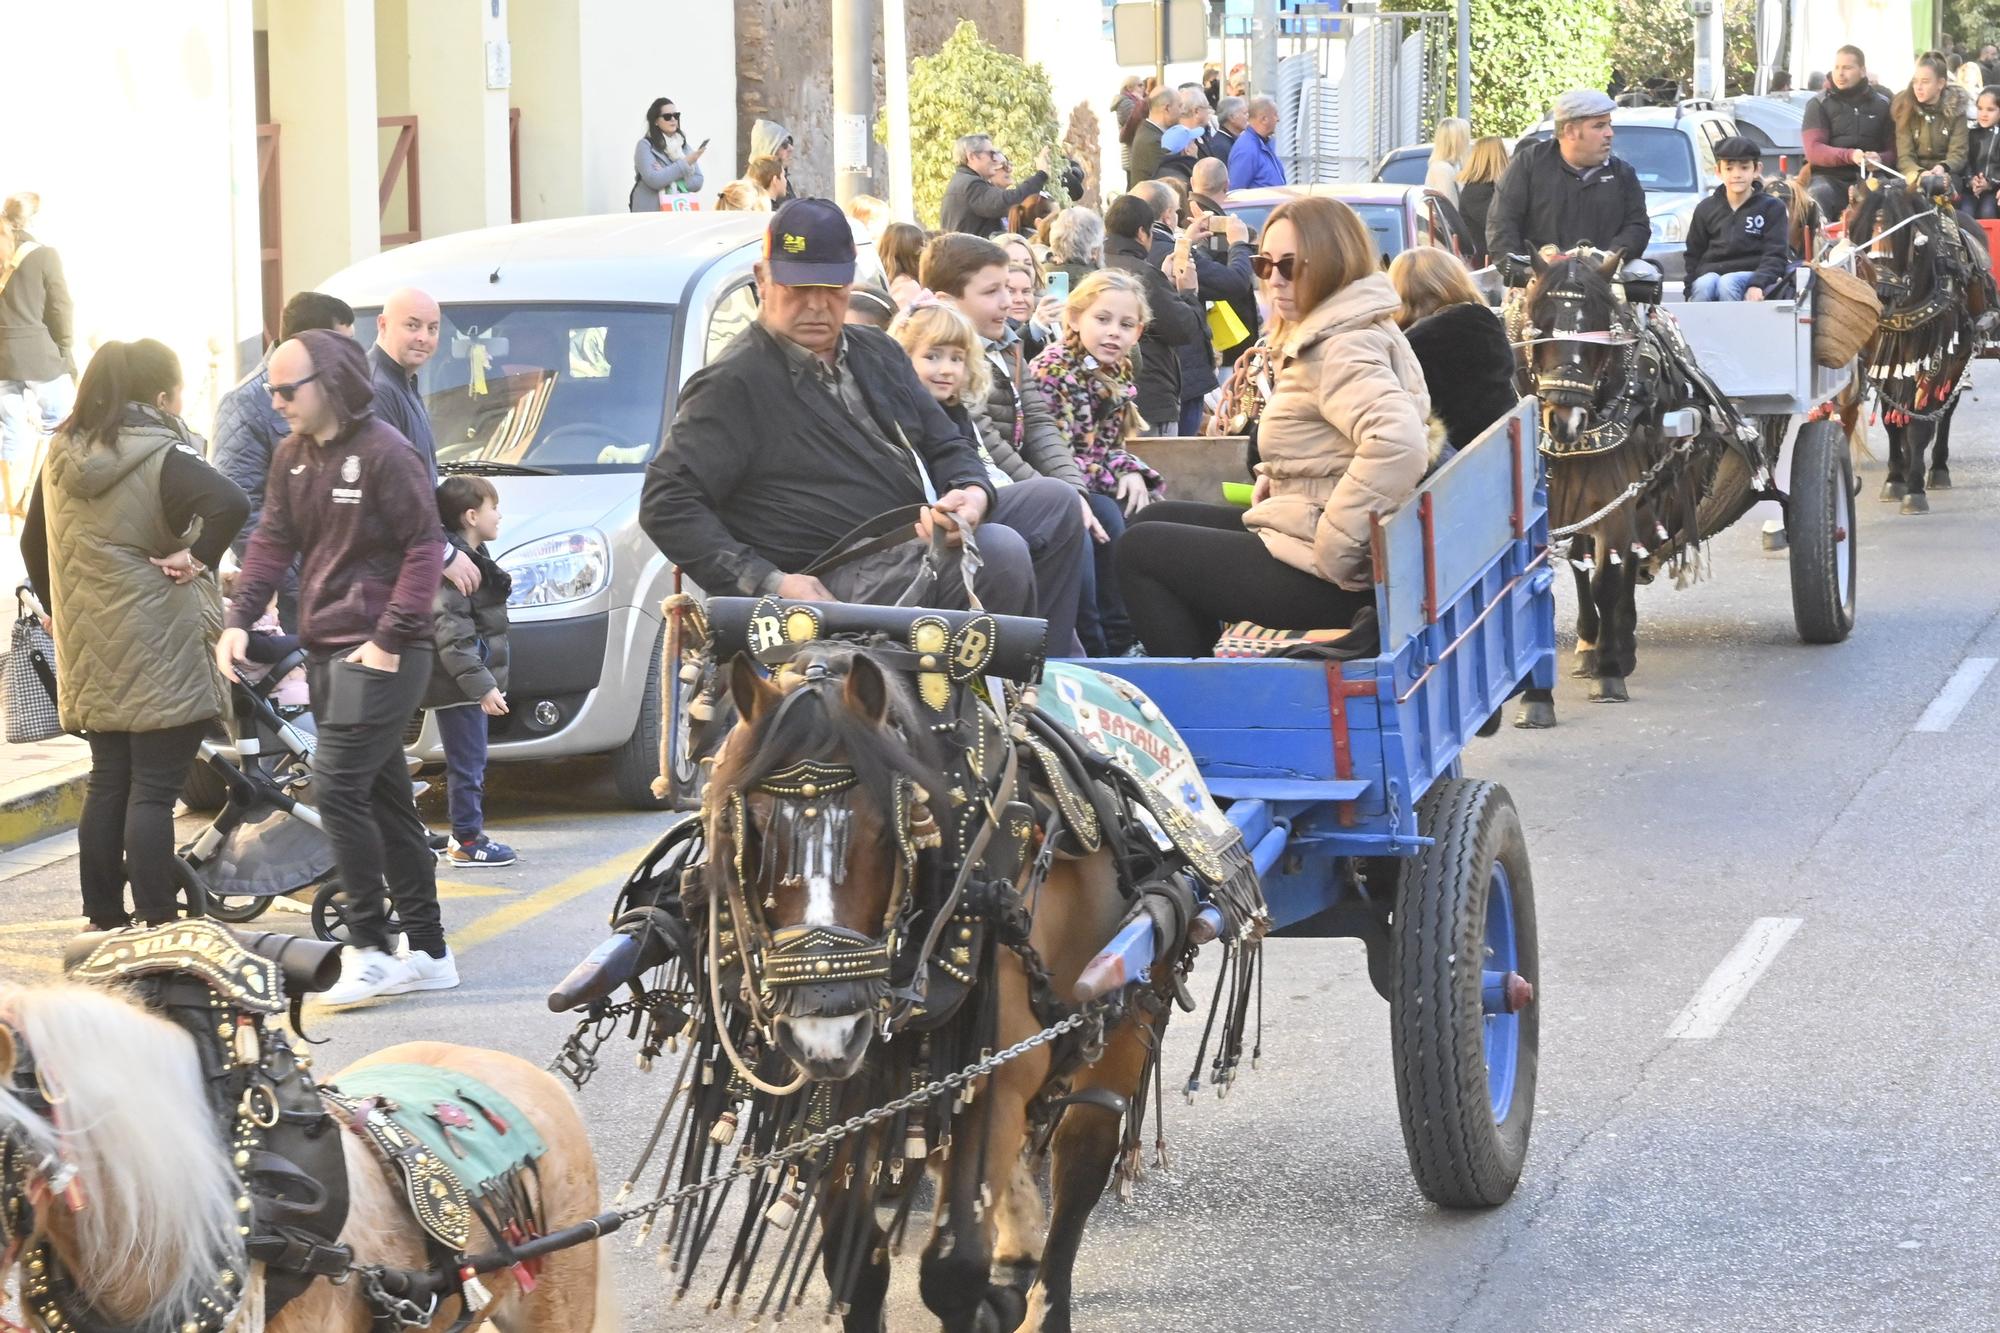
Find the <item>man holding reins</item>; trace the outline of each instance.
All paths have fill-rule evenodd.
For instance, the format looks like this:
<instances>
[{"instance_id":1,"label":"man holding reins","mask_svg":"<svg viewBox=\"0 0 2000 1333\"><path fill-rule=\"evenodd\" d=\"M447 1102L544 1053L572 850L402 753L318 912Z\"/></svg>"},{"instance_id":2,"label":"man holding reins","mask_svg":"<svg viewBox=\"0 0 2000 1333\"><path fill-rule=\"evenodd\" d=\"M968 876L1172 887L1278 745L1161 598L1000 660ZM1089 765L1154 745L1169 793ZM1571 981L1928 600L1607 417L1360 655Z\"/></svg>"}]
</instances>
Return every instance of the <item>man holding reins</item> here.
<instances>
[{"instance_id":1,"label":"man holding reins","mask_svg":"<svg viewBox=\"0 0 2000 1333\"><path fill-rule=\"evenodd\" d=\"M1628 260L1643 256L1651 235L1644 190L1632 166L1613 154L1612 98L1595 89L1577 89L1559 96L1553 107L1554 134L1550 139L1522 148L1510 163L1497 189L1488 220L1487 249L1497 265L1518 267L1546 246L1565 252L1586 246L1606 251L1621 250Z\"/></svg>"}]
</instances>

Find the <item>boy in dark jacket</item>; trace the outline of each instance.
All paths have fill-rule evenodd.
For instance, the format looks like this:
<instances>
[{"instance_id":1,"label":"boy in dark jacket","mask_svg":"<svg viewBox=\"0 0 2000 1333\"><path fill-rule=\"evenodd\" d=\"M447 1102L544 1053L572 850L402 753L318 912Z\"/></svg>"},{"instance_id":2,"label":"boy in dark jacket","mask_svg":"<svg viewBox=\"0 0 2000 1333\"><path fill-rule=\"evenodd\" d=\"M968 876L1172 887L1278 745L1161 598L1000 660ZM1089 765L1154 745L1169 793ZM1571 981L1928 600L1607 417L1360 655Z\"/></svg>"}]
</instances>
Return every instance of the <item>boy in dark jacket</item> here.
<instances>
[{"instance_id":1,"label":"boy in dark jacket","mask_svg":"<svg viewBox=\"0 0 2000 1333\"><path fill-rule=\"evenodd\" d=\"M445 757L452 840L446 855L453 866L494 867L512 864L517 858L513 849L486 836L483 824L483 781L488 752L488 719L510 711L504 696L509 663L507 605L512 579L491 558L486 543L497 538L500 520L498 490L483 477L449 476L437 488L437 507L450 542L476 564L482 576L478 589L468 597L446 580L437 591L434 616L437 663L424 706L433 708Z\"/></svg>"},{"instance_id":2,"label":"boy in dark jacket","mask_svg":"<svg viewBox=\"0 0 2000 1333\"><path fill-rule=\"evenodd\" d=\"M1783 202L1763 189L1758 177L1761 156L1755 143L1743 136L1726 136L1715 149L1723 184L1695 208L1689 223L1686 242L1686 299L1697 301L1761 301L1781 284L1789 269L1788 214Z\"/></svg>"}]
</instances>

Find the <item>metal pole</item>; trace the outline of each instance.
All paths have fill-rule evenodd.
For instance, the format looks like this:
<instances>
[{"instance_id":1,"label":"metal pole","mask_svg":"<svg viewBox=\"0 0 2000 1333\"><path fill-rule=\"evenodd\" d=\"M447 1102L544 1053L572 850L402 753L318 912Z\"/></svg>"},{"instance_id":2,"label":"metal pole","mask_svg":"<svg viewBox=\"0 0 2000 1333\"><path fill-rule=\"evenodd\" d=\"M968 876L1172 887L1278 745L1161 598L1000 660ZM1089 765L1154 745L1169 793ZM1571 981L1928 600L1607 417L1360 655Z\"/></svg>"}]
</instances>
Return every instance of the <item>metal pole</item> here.
<instances>
[{"instance_id":1,"label":"metal pole","mask_svg":"<svg viewBox=\"0 0 2000 1333\"><path fill-rule=\"evenodd\" d=\"M1275 97L1277 93L1278 37L1278 0L1257 0L1252 26L1250 72L1252 89L1255 93Z\"/></svg>"},{"instance_id":2,"label":"metal pole","mask_svg":"<svg viewBox=\"0 0 2000 1333\"><path fill-rule=\"evenodd\" d=\"M1165 43L1166 0L1154 0L1154 29L1155 73L1156 87L1165 88L1164 70L1166 42Z\"/></svg>"},{"instance_id":3,"label":"metal pole","mask_svg":"<svg viewBox=\"0 0 2000 1333\"><path fill-rule=\"evenodd\" d=\"M835 201L845 206L857 194L870 192L873 183L868 160L873 113L872 55L874 7L870 0L832 0L832 44L835 157Z\"/></svg>"},{"instance_id":4,"label":"metal pole","mask_svg":"<svg viewBox=\"0 0 2000 1333\"><path fill-rule=\"evenodd\" d=\"M1470 0L1458 0L1456 29L1457 63L1457 115L1469 121L1472 117L1471 9Z\"/></svg>"},{"instance_id":5,"label":"metal pole","mask_svg":"<svg viewBox=\"0 0 2000 1333\"><path fill-rule=\"evenodd\" d=\"M909 65L905 0L882 0L882 11L888 153L889 201L896 217L915 223L909 97Z\"/></svg>"}]
</instances>

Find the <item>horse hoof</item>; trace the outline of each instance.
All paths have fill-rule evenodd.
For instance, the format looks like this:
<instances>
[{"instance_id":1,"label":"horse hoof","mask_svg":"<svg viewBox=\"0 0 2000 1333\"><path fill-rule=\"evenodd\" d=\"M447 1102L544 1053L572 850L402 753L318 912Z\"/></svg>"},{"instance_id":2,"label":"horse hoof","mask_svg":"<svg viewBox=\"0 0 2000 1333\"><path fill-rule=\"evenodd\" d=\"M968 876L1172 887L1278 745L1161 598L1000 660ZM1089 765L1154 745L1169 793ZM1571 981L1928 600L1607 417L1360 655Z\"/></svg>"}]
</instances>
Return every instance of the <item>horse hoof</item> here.
<instances>
[{"instance_id":1,"label":"horse hoof","mask_svg":"<svg viewBox=\"0 0 2000 1333\"><path fill-rule=\"evenodd\" d=\"M1502 721L1504 710L1496 710L1477 730L1476 735L1481 738L1491 737L1499 732Z\"/></svg>"},{"instance_id":2,"label":"horse hoof","mask_svg":"<svg viewBox=\"0 0 2000 1333\"><path fill-rule=\"evenodd\" d=\"M1901 503L1899 512L1905 515L1930 513L1930 508L1925 492L1913 492L1905 496Z\"/></svg>"},{"instance_id":3,"label":"horse hoof","mask_svg":"<svg viewBox=\"0 0 2000 1333\"><path fill-rule=\"evenodd\" d=\"M1932 468L1928 474L1927 488L1934 490L1952 489L1952 483L1951 474L1947 466L1940 465Z\"/></svg>"},{"instance_id":4,"label":"horse hoof","mask_svg":"<svg viewBox=\"0 0 2000 1333\"><path fill-rule=\"evenodd\" d=\"M1555 727L1557 723L1556 713L1552 702L1544 701L1533 701L1524 704L1513 723L1519 729L1546 729Z\"/></svg>"},{"instance_id":5,"label":"horse hoof","mask_svg":"<svg viewBox=\"0 0 2000 1333\"><path fill-rule=\"evenodd\" d=\"M1597 655L1595 649L1581 649L1576 653L1575 662L1570 673L1572 677L1581 679L1594 677L1597 673Z\"/></svg>"},{"instance_id":6,"label":"horse hoof","mask_svg":"<svg viewBox=\"0 0 2000 1333\"><path fill-rule=\"evenodd\" d=\"M1624 679L1620 677L1599 677L1593 681L1589 693L1590 701L1600 703L1621 703L1630 701Z\"/></svg>"},{"instance_id":7,"label":"horse hoof","mask_svg":"<svg viewBox=\"0 0 2000 1333\"><path fill-rule=\"evenodd\" d=\"M1891 502L1902 499L1907 493L1906 484L1900 481L1885 481L1879 496L1882 502Z\"/></svg>"}]
</instances>

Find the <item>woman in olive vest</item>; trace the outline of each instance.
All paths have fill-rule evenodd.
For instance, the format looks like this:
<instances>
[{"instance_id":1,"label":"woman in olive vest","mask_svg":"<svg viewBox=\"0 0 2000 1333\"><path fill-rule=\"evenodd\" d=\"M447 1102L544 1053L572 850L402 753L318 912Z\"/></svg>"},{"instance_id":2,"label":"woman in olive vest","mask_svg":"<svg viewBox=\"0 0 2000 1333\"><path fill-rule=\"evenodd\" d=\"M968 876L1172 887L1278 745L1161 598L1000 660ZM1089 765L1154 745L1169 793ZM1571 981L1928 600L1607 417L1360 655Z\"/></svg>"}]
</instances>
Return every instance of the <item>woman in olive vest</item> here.
<instances>
[{"instance_id":1,"label":"woman in olive vest","mask_svg":"<svg viewBox=\"0 0 2000 1333\"><path fill-rule=\"evenodd\" d=\"M212 570L249 515L245 492L204 462L199 441L181 420L182 371L173 351L155 340L106 344L90 359L74 410L54 436L21 542L24 564L53 621L60 714L64 728L85 733L93 762L79 829L79 866L85 913L95 930L129 924L124 889L128 874L138 918L149 925L171 920L176 913L172 809L206 729L230 707L227 686L214 662L212 647L221 627L221 603Z\"/></svg>"}]
</instances>

